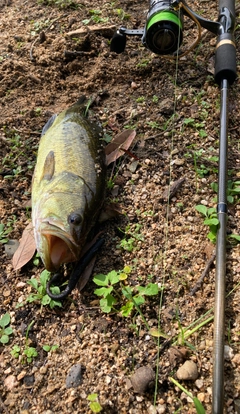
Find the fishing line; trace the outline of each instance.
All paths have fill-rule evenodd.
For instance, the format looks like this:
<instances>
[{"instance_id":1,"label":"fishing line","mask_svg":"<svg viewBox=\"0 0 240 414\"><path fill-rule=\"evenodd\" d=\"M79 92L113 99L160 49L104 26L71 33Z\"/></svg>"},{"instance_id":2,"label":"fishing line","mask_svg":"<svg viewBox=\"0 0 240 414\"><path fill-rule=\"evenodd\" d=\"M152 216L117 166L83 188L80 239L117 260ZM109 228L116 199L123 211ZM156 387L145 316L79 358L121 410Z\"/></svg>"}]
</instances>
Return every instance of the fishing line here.
<instances>
[{"instance_id":1,"label":"fishing line","mask_svg":"<svg viewBox=\"0 0 240 414\"><path fill-rule=\"evenodd\" d=\"M192 43L182 54L180 51L180 44L178 44L178 47L175 55L171 56L172 55L162 55L162 59L163 58L170 60L174 60L176 59L177 61L191 52L198 44L201 40L201 26L199 22L192 12L183 4L185 3L180 3L178 9L179 17L180 19L180 8L183 8L188 16L196 23L198 31L198 35L196 39ZM178 39L180 43L180 26L179 28L179 34Z\"/></svg>"},{"instance_id":2,"label":"fishing line","mask_svg":"<svg viewBox=\"0 0 240 414\"><path fill-rule=\"evenodd\" d=\"M174 137L175 131L172 127L171 133L170 146L169 171L169 182L168 186L167 207L165 224L164 235L164 248L162 262L163 263L162 272L163 276L161 284L164 287L166 276L167 256L167 252L169 237L169 222L170 192L172 173L173 168L172 165L172 158L174 143ZM161 322L161 317L162 305L163 301L164 289L162 289L161 288L159 301L158 320L158 334L159 332L157 343L156 373L155 379L154 402L154 407L156 404L158 385L160 354ZM179 37L178 35L179 42L175 58L176 60L174 80L174 98L173 117L173 121L176 116L177 96L177 81L179 65L179 58L180 34L180 26L179 29ZM179 9L179 17L180 15L180 7Z\"/></svg>"}]
</instances>

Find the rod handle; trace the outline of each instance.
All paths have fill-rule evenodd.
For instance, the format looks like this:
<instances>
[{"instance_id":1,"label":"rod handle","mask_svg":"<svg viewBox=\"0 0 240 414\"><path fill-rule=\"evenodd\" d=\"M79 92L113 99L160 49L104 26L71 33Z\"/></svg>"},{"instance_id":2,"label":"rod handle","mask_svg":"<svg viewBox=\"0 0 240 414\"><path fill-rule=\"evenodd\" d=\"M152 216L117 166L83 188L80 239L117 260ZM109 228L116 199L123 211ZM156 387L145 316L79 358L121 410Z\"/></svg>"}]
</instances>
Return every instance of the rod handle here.
<instances>
[{"instance_id":1,"label":"rod handle","mask_svg":"<svg viewBox=\"0 0 240 414\"><path fill-rule=\"evenodd\" d=\"M218 35L218 40L216 48L215 59L215 81L220 85L222 80L225 79L229 82L230 86L235 80L237 75L236 58L236 48L233 36L229 33L225 33L219 36Z\"/></svg>"}]
</instances>

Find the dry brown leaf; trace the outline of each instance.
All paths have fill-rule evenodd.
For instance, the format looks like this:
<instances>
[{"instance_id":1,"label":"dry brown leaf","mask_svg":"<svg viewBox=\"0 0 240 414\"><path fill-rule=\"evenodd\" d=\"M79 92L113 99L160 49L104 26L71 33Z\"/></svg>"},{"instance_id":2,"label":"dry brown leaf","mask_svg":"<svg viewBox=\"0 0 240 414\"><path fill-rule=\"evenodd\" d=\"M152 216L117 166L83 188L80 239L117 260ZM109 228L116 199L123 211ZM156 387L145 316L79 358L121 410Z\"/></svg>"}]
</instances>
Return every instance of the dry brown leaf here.
<instances>
[{"instance_id":1,"label":"dry brown leaf","mask_svg":"<svg viewBox=\"0 0 240 414\"><path fill-rule=\"evenodd\" d=\"M111 163L115 161L126 152L132 143L136 135L136 131L134 130L125 130L113 138L113 140L107 145L105 149L106 157L106 164L108 165Z\"/></svg>"},{"instance_id":2,"label":"dry brown leaf","mask_svg":"<svg viewBox=\"0 0 240 414\"><path fill-rule=\"evenodd\" d=\"M20 244L13 257L13 266L14 270L17 270L24 266L27 262L28 263L35 253L36 247L34 236L33 227L32 222L30 222L24 230L22 236L20 240Z\"/></svg>"}]
</instances>

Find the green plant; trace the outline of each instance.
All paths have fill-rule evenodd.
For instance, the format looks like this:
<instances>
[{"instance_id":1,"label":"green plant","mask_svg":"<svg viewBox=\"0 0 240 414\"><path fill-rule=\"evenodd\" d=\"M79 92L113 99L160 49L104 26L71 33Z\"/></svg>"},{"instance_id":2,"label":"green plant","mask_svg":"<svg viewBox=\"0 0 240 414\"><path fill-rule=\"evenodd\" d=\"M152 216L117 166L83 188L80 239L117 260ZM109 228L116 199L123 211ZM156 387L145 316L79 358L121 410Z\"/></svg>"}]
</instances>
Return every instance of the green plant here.
<instances>
[{"instance_id":1,"label":"green plant","mask_svg":"<svg viewBox=\"0 0 240 414\"><path fill-rule=\"evenodd\" d=\"M158 122L154 121L151 121L147 122L147 124L148 125L153 129L162 129L162 128L159 124Z\"/></svg>"},{"instance_id":2,"label":"green plant","mask_svg":"<svg viewBox=\"0 0 240 414\"><path fill-rule=\"evenodd\" d=\"M219 221L217 217L217 213L216 208L208 208L204 205L198 205L194 207L196 208L195 209L205 217L204 224L204 225L208 225L210 230L207 236L214 244L216 241L216 237L218 229L219 223Z\"/></svg>"},{"instance_id":3,"label":"green plant","mask_svg":"<svg viewBox=\"0 0 240 414\"><path fill-rule=\"evenodd\" d=\"M40 262L40 256L38 252L36 253L35 254L33 260L34 267L35 266L39 266Z\"/></svg>"},{"instance_id":4,"label":"green plant","mask_svg":"<svg viewBox=\"0 0 240 414\"><path fill-rule=\"evenodd\" d=\"M197 412L197 414L205 414L205 410L203 406L197 397L195 397L181 385L178 381L171 377L168 379L175 385L189 397L191 398L193 402Z\"/></svg>"},{"instance_id":5,"label":"green plant","mask_svg":"<svg viewBox=\"0 0 240 414\"><path fill-rule=\"evenodd\" d=\"M122 9L121 8L119 9L115 9L114 11L122 21L125 20L129 20L131 16L131 15L127 13Z\"/></svg>"},{"instance_id":6,"label":"green plant","mask_svg":"<svg viewBox=\"0 0 240 414\"><path fill-rule=\"evenodd\" d=\"M23 353L26 357L26 361L27 363L31 363L33 359L34 358L38 356L38 353L35 347L29 347L27 344L23 352Z\"/></svg>"},{"instance_id":7,"label":"green plant","mask_svg":"<svg viewBox=\"0 0 240 414\"><path fill-rule=\"evenodd\" d=\"M127 279L132 270L130 266L125 266L123 270L119 271L114 270L105 275L100 273L93 278L94 283L100 287L93 292L98 296L101 297L100 304L101 310L106 313L112 312L119 312L123 316L128 318L134 309L139 313L148 329L149 329L148 325L140 308L141 305L145 303L145 296L151 296L158 295L159 291L158 284L150 283L144 287L139 285L133 287L126 284ZM123 305L118 306L120 301ZM125 284L122 284L124 280ZM118 284L118 286L114 286Z\"/></svg>"},{"instance_id":8,"label":"green plant","mask_svg":"<svg viewBox=\"0 0 240 414\"><path fill-rule=\"evenodd\" d=\"M89 14L92 16L88 19L86 19L82 20L82 23L86 25L90 23L92 20L95 23L105 23L110 19L107 17L105 18L101 17L102 11L98 9L90 9L89 12Z\"/></svg>"},{"instance_id":9,"label":"green plant","mask_svg":"<svg viewBox=\"0 0 240 414\"><path fill-rule=\"evenodd\" d=\"M11 351L11 355L15 358L19 358L20 354L21 356L22 354L23 358L22 362L25 363L31 363L33 359L34 358L38 356L38 353L35 347L29 346L28 342L29 342L28 338L29 334L29 332L35 321L33 320L28 326L27 328L25 340L25 345L23 349L23 351L18 345L14 345Z\"/></svg>"},{"instance_id":10,"label":"green plant","mask_svg":"<svg viewBox=\"0 0 240 414\"><path fill-rule=\"evenodd\" d=\"M150 60L148 59L142 59L137 65L138 68L146 68L150 62Z\"/></svg>"},{"instance_id":11,"label":"green plant","mask_svg":"<svg viewBox=\"0 0 240 414\"><path fill-rule=\"evenodd\" d=\"M56 344L51 346L49 345L43 345L43 350L46 352L52 352L56 351L59 347L59 346L60 345Z\"/></svg>"},{"instance_id":12,"label":"green plant","mask_svg":"<svg viewBox=\"0 0 240 414\"><path fill-rule=\"evenodd\" d=\"M35 109L35 112L36 116L40 116L42 113L42 108L39 107Z\"/></svg>"},{"instance_id":13,"label":"green plant","mask_svg":"<svg viewBox=\"0 0 240 414\"><path fill-rule=\"evenodd\" d=\"M184 130L184 125L186 125L197 129L198 130L198 134L201 138L205 138L208 135L204 129L203 129L205 125L204 121L202 122L195 122L197 121L193 118L185 118L183 122L183 132Z\"/></svg>"},{"instance_id":14,"label":"green plant","mask_svg":"<svg viewBox=\"0 0 240 414\"><path fill-rule=\"evenodd\" d=\"M136 100L137 103L141 103L145 102L146 98L143 96L139 96Z\"/></svg>"},{"instance_id":15,"label":"green plant","mask_svg":"<svg viewBox=\"0 0 240 414\"><path fill-rule=\"evenodd\" d=\"M8 328L11 318L9 313L6 313L1 317L0 322L0 342L3 344L7 344L9 341L9 337L13 332L12 328L9 326Z\"/></svg>"},{"instance_id":16,"label":"green plant","mask_svg":"<svg viewBox=\"0 0 240 414\"><path fill-rule=\"evenodd\" d=\"M144 237L141 235L140 230L142 226L141 225L141 224L136 223L133 227L133 229L131 229L129 225L127 226L126 227L125 232L124 232L120 229L125 235L125 237L121 240L119 245L117 245L118 249L119 247L126 251L131 252L136 248L136 242L140 241L144 241Z\"/></svg>"},{"instance_id":17,"label":"green plant","mask_svg":"<svg viewBox=\"0 0 240 414\"><path fill-rule=\"evenodd\" d=\"M87 400L91 403L89 403L89 407L93 413L97 413L101 412L102 408L102 407L98 401L98 394L96 393L92 394L90 394L87 396Z\"/></svg>"},{"instance_id":18,"label":"green plant","mask_svg":"<svg viewBox=\"0 0 240 414\"><path fill-rule=\"evenodd\" d=\"M227 199L228 203L232 204L237 201L237 198L239 198L240 192L240 181L236 181L228 180L227 185ZM218 190L218 184L216 183L211 183L211 187L217 194ZM216 201L216 199L213 200Z\"/></svg>"},{"instance_id":19,"label":"green plant","mask_svg":"<svg viewBox=\"0 0 240 414\"><path fill-rule=\"evenodd\" d=\"M14 345L10 353L11 353L11 354L14 358L18 358L20 354L21 350L21 349L18 345Z\"/></svg>"},{"instance_id":20,"label":"green plant","mask_svg":"<svg viewBox=\"0 0 240 414\"><path fill-rule=\"evenodd\" d=\"M35 277L26 282L33 287L31 288L36 289L37 293L32 293L26 298L26 302L32 303L33 302L40 302L41 306L44 306L49 305L51 309L55 307L55 306L62 307L62 303L59 301L54 300L49 297L46 291L47 282L49 281L51 273L46 270L45 270L41 272L39 281ZM60 288L57 286L52 286L51 289L52 293L57 294L61 293L60 292Z\"/></svg>"},{"instance_id":21,"label":"green plant","mask_svg":"<svg viewBox=\"0 0 240 414\"><path fill-rule=\"evenodd\" d=\"M183 211L184 207L183 203L182 202L178 202L177 204L176 202L176 207L181 211Z\"/></svg>"},{"instance_id":22,"label":"green plant","mask_svg":"<svg viewBox=\"0 0 240 414\"><path fill-rule=\"evenodd\" d=\"M0 243L3 244L7 243L9 239L8 240L8 235L12 230L12 228L5 229L5 227L3 223L0 223Z\"/></svg>"}]
</instances>

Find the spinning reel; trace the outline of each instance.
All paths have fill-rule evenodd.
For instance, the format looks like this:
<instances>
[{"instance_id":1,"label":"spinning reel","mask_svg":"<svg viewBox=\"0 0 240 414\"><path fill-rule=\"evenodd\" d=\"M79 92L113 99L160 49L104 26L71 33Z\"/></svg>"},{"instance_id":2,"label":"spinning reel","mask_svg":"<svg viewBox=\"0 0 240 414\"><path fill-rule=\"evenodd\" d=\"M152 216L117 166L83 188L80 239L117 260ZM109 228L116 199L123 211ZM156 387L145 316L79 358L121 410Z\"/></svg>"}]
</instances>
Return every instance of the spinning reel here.
<instances>
[{"instance_id":1,"label":"spinning reel","mask_svg":"<svg viewBox=\"0 0 240 414\"><path fill-rule=\"evenodd\" d=\"M233 37L235 22L235 11L231 9L231 0L228 7L221 7L218 23L204 18L193 11L187 4L185 0L150 0L149 8L144 29L128 29L122 26L117 30L112 39L110 49L119 54L125 51L127 36L135 36L140 37L144 46L152 52L158 55L173 57L177 56L182 57L195 47L200 40L201 36L201 28L204 28L218 36L218 41L216 53L216 63L217 61L215 79L219 84L223 76L228 79L232 84L236 77L236 56L235 45ZM184 16L188 17L196 23L199 33L197 39L187 52L181 53L180 48L183 40L184 22Z\"/></svg>"}]
</instances>

